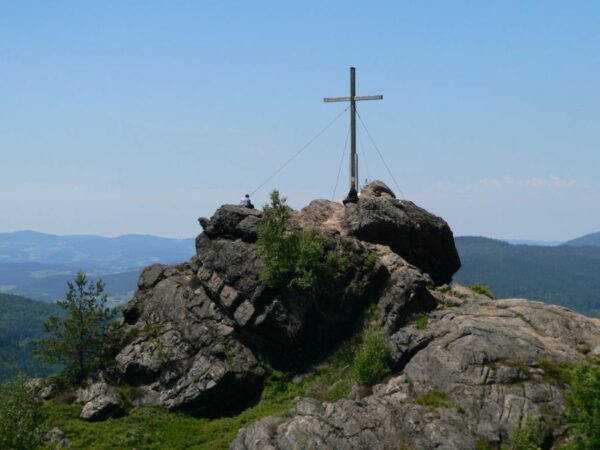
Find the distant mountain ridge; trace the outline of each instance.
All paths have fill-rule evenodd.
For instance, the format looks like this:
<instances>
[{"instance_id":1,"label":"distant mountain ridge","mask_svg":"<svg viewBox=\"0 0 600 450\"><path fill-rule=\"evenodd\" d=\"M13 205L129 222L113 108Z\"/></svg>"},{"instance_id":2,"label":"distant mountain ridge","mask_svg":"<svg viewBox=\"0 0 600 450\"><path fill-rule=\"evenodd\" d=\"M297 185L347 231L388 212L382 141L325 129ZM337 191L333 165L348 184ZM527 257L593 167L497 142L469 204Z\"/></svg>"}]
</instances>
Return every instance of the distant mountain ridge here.
<instances>
[{"instance_id":1,"label":"distant mountain ridge","mask_svg":"<svg viewBox=\"0 0 600 450\"><path fill-rule=\"evenodd\" d=\"M101 278L106 282L106 292L111 298L112 303L123 303L129 299L136 287L136 281L143 267L156 263L176 263L187 260L195 251L194 239L174 239L145 235L126 235L114 238L86 235L59 236L31 231L18 231L10 233L0 233L0 292L15 294L47 302L52 302L63 297L67 287L67 280L73 279L78 270L83 270L94 279Z\"/></svg>"},{"instance_id":2,"label":"distant mountain ridge","mask_svg":"<svg viewBox=\"0 0 600 450\"><path fill-rule=\"evenodd\" d=\"M89 235L58 236L32 231L18 231L10 233L0 233L0 263L15 263L32 262L73 266L79 265L83 268L102 268L114 271L130 269L134 267L141 267L158 262L178 262L187 259L194 251L194 239L176 239L134 234L111 238Z\"/></svg>"},{"instance_id":3,"label":"distant mountain ridge","mask_svg":"<svg viewBox=\"0 0 600 450\"><path fill-rule=\"evenodd\" d=\"M600 246L576 246L568 244L551 247L524 245L512 245L503 241L480 237L467 237L454 238L463 266L454 277L455 282L467 284L481 282L488 284L497 297L518 297L534 299L565 306L588 315L600 314Z\"/></svg>"},{"instance_id":4,"label":"distant mountain ridge","mask_svg":"<svg viewBox=\"0 0 600 450\"><path fill-rule=\"evenodd\" d=\"M578 238L566 242L562 245L575 246L600 246L600 232L596 232L582 236Z\"/></svg>"}]
</instances>

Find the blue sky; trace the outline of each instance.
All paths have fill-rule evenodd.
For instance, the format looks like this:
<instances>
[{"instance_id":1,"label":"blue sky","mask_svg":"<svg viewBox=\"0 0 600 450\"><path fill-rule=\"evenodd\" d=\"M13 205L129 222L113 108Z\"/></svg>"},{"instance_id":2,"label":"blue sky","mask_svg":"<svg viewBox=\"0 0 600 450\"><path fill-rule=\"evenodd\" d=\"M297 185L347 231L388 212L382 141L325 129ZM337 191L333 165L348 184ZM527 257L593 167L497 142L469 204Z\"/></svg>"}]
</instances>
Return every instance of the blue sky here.
<instances>
[{"instance_id":1,"label":"blue sky","mask_svg":"<svg viewBox=\"0 0 600 450\"><path fill-rule=\"evenodd\" d=\"M348 95L348 67L357 66L357 95L384 94L384 101L360 103L359 110L406 197L448 220L456 235L473 234L504 238L563 240L600 230L599 132L600 114L600 3L575 1L457 1L401 2L309 1L297 2L255 1L112 1L92 2L0 1L0 232L29 229L59 234L98 234L111 236L134 232L187 238L200 232L196 217L210 215L220 204L233 202L254 189L344 108L342 104L323 104L322 97ZM252 198L259 205L266 202L270 188L279 188L298 209L314 198L331 198L348 127L345 116ZM380 178L395 187L363 131L360 146L361 178ZM346 162L336 197L347 188Z\"/></svg>"}]
</instances>

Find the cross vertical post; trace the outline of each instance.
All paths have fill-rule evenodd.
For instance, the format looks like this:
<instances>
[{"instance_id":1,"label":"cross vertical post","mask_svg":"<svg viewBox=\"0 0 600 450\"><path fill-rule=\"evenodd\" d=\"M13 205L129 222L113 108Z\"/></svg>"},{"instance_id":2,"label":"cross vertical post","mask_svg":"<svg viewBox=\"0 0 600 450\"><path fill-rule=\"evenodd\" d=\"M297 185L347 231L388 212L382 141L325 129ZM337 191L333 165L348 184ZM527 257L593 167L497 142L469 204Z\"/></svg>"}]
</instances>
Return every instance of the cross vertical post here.
<instances>
[{"instance_id":1,"label":"cross vertical post","mask_svg":"<svg viewBox=\"0 0 600 450\"><path fill-rule=\"evenodd\" d=\"M351 144L350 167L350 190L357 189L358 185L358 159L356 151L356 102L366 100L382 100L384 95L364 96L356 96L355 69L354 67L350 67L350 96L346 97L324 98L324 102L350 102L350 124Z\"/></svg>"},{"instance_id":2,"label":"cross vertical post","mask_svg":"<svg viewBox=\"0 0 600 450\"><path fill-rule=\"evenodd\" d=\"M350 174L350 190L357 188L358 174L358 166L356 158L356 103L355 96L356 98L355 85L355 68L351 66L350 71L350 116L351 138Z\"/></svg>"}]
</instances>

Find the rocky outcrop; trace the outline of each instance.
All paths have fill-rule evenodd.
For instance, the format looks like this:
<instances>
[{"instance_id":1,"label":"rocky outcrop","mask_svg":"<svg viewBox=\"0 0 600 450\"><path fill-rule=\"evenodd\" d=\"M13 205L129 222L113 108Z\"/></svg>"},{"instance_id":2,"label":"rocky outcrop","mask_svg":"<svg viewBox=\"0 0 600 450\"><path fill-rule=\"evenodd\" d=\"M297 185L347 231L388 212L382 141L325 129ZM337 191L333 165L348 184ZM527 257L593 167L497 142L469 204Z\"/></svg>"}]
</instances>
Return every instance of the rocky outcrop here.
<instances>
[{"instance_id":1,"label":"rocky outcrop","mask_svg":"<svg viewBox=\"0 0 600 450\"><path fill-rule=\"evenodd\" d=\"M390 335L390 342L396 367L396 375L374 387L371 394L363 398L351 398L332 403L326 403L311 399L300 399L288 417L264 419L240 431L231 450L316 448L361 449L415 448L422 449L474 449L477 444L495 446L508 443L512 434L529 419L534 419L539 431L545 438L545 448L550 448L562 433L558 419L564 407L564 386L555 376L559 361L581 362L587 352L600 352L600 320L587 318L564 308L523 300L505 300L493 301L458 286L451 293L431 292L439 301L439 307L429 314L427 325L421 329L414 324L398 329Z\"/></svg>"},{"instance_id":2,"label":"rocky outcrop","mask_svg":"<svg viewBox=\"0 0 600 450\"><path fill-rule=\"evenodd\" d=\"M79 392L78 400L84 403L82 410L80 414L80 418L90 421L95 421L104 420L110 417L118 417L124 413L124 404L115 387L109 385L103 382L97 382Z\"/></svg>"},{"instance_id":3,"label":"rocky outcrop","mask_svg":"<svg viewBox=\"0 0 600 450\"><path fill-rule=\"evenodd\" d=\"M446 223L414 205L398 201L384 183L376 182L364 190L358 203L347 207L335 202L316 200L300 211L293 212L288 224L289 232L315 231L322 236L327 250L345 261L344 267L332 276L323 290L307 291L290 287L271 289L260 278L262 267L256 243L262 212L233 205L224 205L210 218L199 218L204 231L196 240L196 254L188 262L177 266L153 265L144 270L138 281L138 291L123 311L123 329L128 338L127 344L117 353L114 366L108 369L109 377L135 388L134 406L155 404L196 415L211 416L236 412L250 404L261 394L265 373L259 362L259 356L276 369L301 372L327 355L340 341L354 333L369 303L379 302L384 312L380 325L390 333L395 332L415 315L432 309L438 304L426 287L448 280L459 265L451 233Z\"/></svg>"},{"instance_id":4,"label":"rocky outcrop","mask_svg":"<svg viewBox=\"0 0 600 450\"><path fill-rule=\"evenodd\" d=\"M428 212L409 201L402 201L395 199L389 188L380 182L376 182L373 187L366 187L357 204L348 204L344 212L342 225L348 234L361 240L389 246L394 252L429 275L436 284L450 283L453 274L460 268L460 260L454 244L452 231L444 220Z\"/></svg>"},{"instance_id":5,"label":"rocky outcrop","mask_svg":"<svg viewBox=\"0 0 600 450\"><path fill-rule=\"evenodd\" d=\"M235 322L211 299L192 268L188 264L177 268L162 266L150 266L140 276L140 287L133 301L124 308L124 319L129 333L135 337L116 357L116 370L128 384L139 388L136 404L159 404L169 408L205 415L227 413L243 406L260 392L264 372L253 353L241 342L235 328Z\"/></svg>"}]
</instances>

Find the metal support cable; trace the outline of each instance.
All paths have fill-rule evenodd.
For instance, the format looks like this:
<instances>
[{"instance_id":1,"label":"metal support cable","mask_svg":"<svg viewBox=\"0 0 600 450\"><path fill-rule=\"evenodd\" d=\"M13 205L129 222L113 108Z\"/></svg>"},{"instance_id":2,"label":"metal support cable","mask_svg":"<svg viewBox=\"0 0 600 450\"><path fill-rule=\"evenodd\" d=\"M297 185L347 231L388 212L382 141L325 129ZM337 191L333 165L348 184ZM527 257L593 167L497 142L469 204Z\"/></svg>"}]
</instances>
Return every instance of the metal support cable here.
<instances>
[{"instance_id":1,"label":"metal support cable","mask_svg":"<svg viewBox=\"0 0 600 450\"><path fill-rule=\"evenodd\" d=\"M349 126L345 141L339 166L335 184L332 196L332 201L334 200L341 172L345 155L346 153L348 141L350 134L350 128Z\"/></svg>"},{"instance_id":2,"label":"metal support cable","mask_svg":"<svg viewBox=\"0 0 600 450\"><path fill-rule=\"evenodd\" d=\"M311 139L293 155L269 177L253 191L249 194L252 195L263 187L280 172L299 155L307 148L317 139L339 119L350 107L349 106L340 113Z\"/></svg>"},{"instance_id":3,"label":"metal support cable","mask_svg":"<svg viewBox=\"0 0 600 450\"><path fill-rule=\"evenodd\" d=\"M393 181L400 194L402 199L406 199L400 187L392 173L383 156L381 152L373 139L371 134L365 124L360 114L356 111L360 121L368 136L373 146L379 155L385 167Z\"/></svg>"},{"instance_id":4,"label":"metal support cable","mask_svg":"<svg viewBox=\"0 0 600 450\"><path fill-rule=\"evenodd\" d=\"M364 144L362 140L362 136L359 128L358 130L357 128L357 133L361 151L362 151L363 160L364 160L368 176L368 178L372 180L370 169L368 161L368 157L366 148L367 148Z\"/></svg>"}]
</instances>

